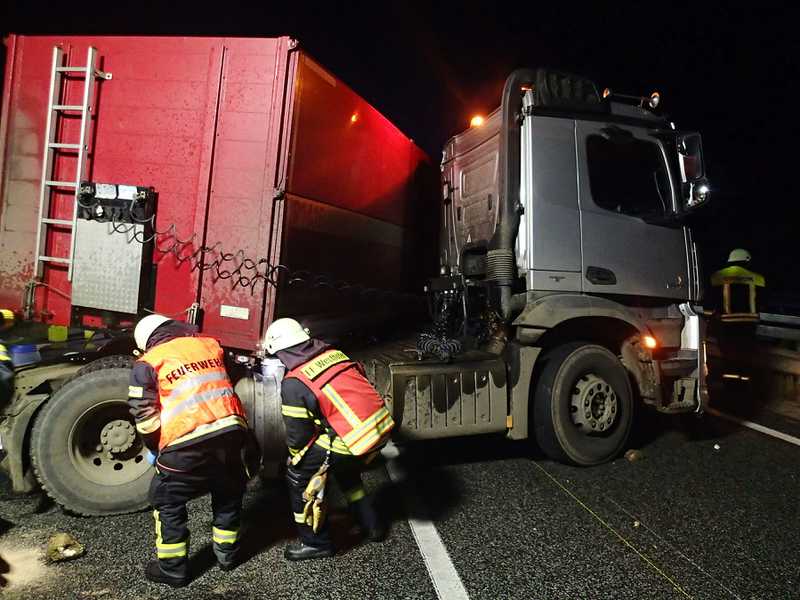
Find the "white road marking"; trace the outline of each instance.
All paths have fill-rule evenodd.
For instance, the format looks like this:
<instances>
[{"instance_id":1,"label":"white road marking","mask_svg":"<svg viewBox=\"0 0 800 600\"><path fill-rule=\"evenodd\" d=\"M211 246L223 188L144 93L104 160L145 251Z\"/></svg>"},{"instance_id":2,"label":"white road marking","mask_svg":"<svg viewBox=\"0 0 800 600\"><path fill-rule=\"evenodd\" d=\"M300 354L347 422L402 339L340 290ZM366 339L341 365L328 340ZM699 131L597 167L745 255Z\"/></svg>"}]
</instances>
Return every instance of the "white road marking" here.
<instances>
[{"instance_id":1,"label":"white road marking","mask_svg":"<svg viewBox=\"0 0 800 600\"><path fill-rule=\"evenodd\" d=\"M468 594L441 538L434 524L429 519L409 516L408 522L429 574L431 581L440 600L469 600ZM406 479L406 474L395 459L399 456L399 451L395 445L390 443L381 451L386 460L386 468L390 478L396 486ZM405 493L404 500L407 514L412 515L426 514L425 507L414 494Z\"/></svg>"},{"instance_id":2,"label":"white road marking","mask_svg":"<svg viewBox=\"0 0 800 600\"><path fill-rule=\"evenodd\" d=\"M735 423L792 444L800 446L800 438L795 437L777 430L764 426L754 422L743 419L724 413L709 407L704 410L710 414Z\"/></svg>"}]
</instances>

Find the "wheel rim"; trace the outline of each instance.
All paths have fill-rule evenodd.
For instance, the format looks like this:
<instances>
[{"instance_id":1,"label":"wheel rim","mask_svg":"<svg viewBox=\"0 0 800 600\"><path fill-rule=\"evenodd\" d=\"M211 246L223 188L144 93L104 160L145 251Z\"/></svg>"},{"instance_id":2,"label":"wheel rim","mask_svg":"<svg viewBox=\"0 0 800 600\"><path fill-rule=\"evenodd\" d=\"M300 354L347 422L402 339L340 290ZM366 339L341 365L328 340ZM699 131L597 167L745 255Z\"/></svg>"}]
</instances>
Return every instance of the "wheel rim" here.
<instances>
[{"instance_id":1,"label":"wheel rim","mask_svg":"<svg viewBox=\"0 0 800 600\"><path fill-rule=\"evenodd\" d=\"M107 400L86 410L75 422L70 432L68 442L71 461L77 470L90 481L99 485L112 486L124 485L137 479L146 472L149 466L145 458L146 450L138 436L128 411L127 401L121 400Z\"/></svg>"},{"instance_id":2,"label":"wheel rim","mask_svg":"<svg viewBox=\"0 0 800 600\"><path fill-rule=\"evenodd\" d=\"M601 377L592 372L583 376L574 384L570 409L572 421L576 428L584 434L593 436L607 434L618 420L619 410L617 396L612 386Z\"/></svg>"}]
</instances>

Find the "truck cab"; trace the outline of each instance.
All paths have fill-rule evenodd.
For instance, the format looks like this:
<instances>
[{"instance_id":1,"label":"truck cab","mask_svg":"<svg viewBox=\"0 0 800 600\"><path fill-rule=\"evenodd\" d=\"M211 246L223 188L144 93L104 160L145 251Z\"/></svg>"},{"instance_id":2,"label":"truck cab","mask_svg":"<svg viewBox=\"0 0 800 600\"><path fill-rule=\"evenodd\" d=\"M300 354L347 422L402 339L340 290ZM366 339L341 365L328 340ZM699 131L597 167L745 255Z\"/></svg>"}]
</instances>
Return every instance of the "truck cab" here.
<instances>
[{"instance_id":1,"label":"truck cab","mask_svg":"<svg viewBox=\"0 0 800 600\"><path fill-rule=\"evenodd\" d=\"M421 349L449 364L444 370L451 376L460 360L483 361L486 373L503 373L493 381L499 396L507 386L507 414L494 425L515 440L533 436L550 457L583 466L612 459L625 445L635 404L641 402L665 413L701 411L705 397L703 331L698 306L703 293L696 246L685 216L708 199L709 187L704 172L699 134L680 131L656 110L661 96L631 97L599 92L593 81L573 75L540 69L515 71L506 81L502 105L481 124L451 138L444 149L442 165L442 225L440 249L440 275L429 284L435 322ZM493 429L487 424L450 424L448 435ZM409 437L441 435L433 425L428 431L405 431Z\"/></svg>"}]
</instances>

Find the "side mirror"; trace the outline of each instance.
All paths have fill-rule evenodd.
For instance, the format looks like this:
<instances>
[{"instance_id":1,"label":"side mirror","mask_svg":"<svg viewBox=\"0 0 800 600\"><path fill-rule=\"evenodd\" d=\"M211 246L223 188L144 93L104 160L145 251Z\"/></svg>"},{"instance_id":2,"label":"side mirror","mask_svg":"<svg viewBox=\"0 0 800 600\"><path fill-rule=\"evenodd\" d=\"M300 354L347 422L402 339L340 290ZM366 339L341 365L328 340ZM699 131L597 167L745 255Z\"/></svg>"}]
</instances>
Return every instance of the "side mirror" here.
<instances>
[{"instance_id":1,"label":"side mirror","mask_svg":"<svg viewBox=\"0 0 800 600\"><path fill-rule=\"evenodd\" d=\"M682 200L686 210L694 209L708 201L711 188L708 180L705 176L701 137L698 132L678 134L677 145L682 187Z\"/></svg>"}]
</instances>

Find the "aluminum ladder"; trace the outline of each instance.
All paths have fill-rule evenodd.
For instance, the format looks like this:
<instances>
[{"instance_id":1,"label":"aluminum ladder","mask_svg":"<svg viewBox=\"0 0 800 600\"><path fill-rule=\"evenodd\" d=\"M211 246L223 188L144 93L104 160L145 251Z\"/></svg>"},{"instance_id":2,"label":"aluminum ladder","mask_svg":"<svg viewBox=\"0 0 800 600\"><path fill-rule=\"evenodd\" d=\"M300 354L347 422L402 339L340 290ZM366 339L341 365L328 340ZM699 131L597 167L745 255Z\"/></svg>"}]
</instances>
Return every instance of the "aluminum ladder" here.
<instances>
[{"instance_id":1,"label":"aluminum ladder","mask_svg":"<svg viewBox=\"0 0 800 600\"><path fill-rule=\"evenodd\" d=\"M78 210L78 199L81 183L85 178L88 149L88 132L90 125L95 82L96 78L111 79L112 75L96 69L97 50L89 46L85 66L67 66L63 64L63 50L55 45L53 52L46 126L46 134L43 152L42 172L34 263L34 287L43 275L45 263L66 264L68 269L68 280L72 281ZM69 256L65 258L45 255L48 227L69 228L70 232ZM74 190L72 220L52 218L50 214L51 193L57 188ZM60 150L77 153L75 175L73 180L54 180L55 153ZM83 88L82 103L78 105L65 104L62 100L64 93L63 76L83 74ZM60 119L65 113L80 117L80 127L78 141L68 142L57 139Z\"/></svg>"}]
</instances>

